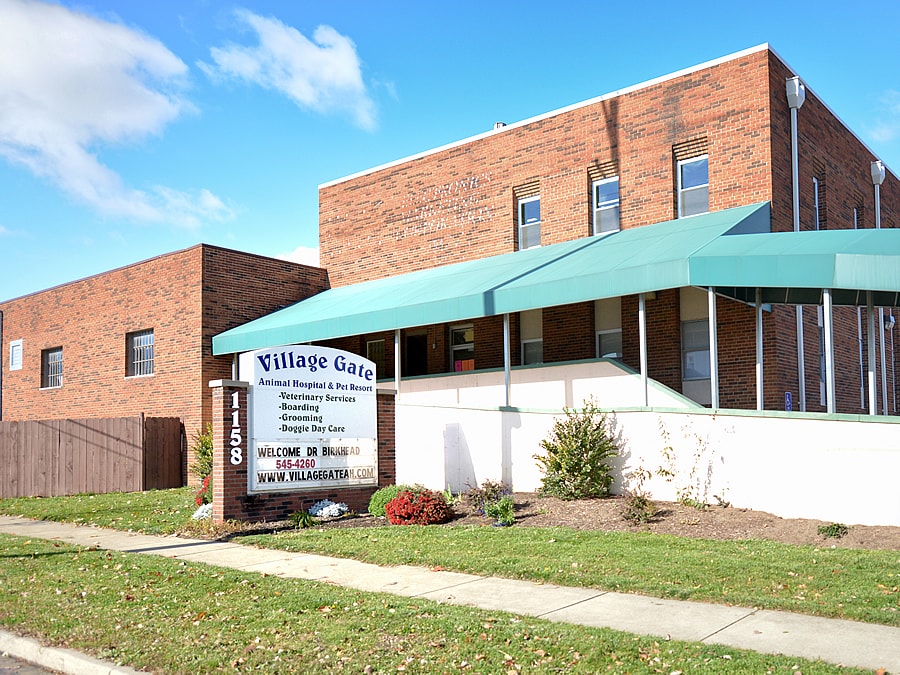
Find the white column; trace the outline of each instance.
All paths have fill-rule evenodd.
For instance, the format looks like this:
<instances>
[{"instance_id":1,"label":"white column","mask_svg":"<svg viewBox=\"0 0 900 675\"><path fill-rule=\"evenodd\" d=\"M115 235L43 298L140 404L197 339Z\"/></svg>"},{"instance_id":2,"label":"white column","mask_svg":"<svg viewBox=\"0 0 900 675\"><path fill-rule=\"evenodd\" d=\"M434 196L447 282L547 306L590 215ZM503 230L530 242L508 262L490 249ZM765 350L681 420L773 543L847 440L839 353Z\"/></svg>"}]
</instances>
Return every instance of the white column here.
<instances>
[{"instance_id":1,"label":"white column","mask_svg":"<svg viewBox=\"0 0 900 675\"><path fill-rule=\"evenodd\" d=\"M802 304L795 307L796 312L797 351L798 357L798 394L801 413L806 411L805 361L804 350L803 311Z\"/></svg>"},{"instance_id":2,"label":"white column","mask_svg":"<svg viewBox=\"0 0 900 675\"><path fill-rule=\"evenodd\" d=\"M825 362L826 413L836 413L834 377L833 323L833 309L831 293L831 289L823 289L824 317Z\"/></svg>"},{"instance_id":3,"label":"white column","mask_svg":"<svg viewBox=\"0 0 900 675\"><path fill-rule=\"evenodd\" d=\"M647 347L645 293L639 294L639 332L640 366L641 380L643 395L643 405L648 407L649 403L648 380L648 371Z\"/></svg>"},{"instance_id":4,"label":"white column","mask_svg":"<svg viewBox=\"0 0 900 675\"><path fill-rule=\"evenodd\" d=\"M719 389L717 343L717 330L716 297L715 292L713 287L708 287L709 338L710 348L710 366L711 406L714 410L719 408Z\"/></svg>"},{"instance_id":5,"label":"white column","mask_svg":"<svg viewBox=\"0 0 900 675\"><path fill-rule=\"evenodd\" d=\"M867 291L867 333L868 363L867 367L868 375L869 405L869 415L877 415L877 393L875 369L875 361L876 357L875 344L875 317L872 291Z\"/></svg>"},{"instance_id":6,"label":"white column","mask_svg":"<svg viewBox=\"0 0 900 675\"><path fill-rule=\"evenodd\" d=\"M510 322L509 313L503 314L503 333L504 365L505 399L505 406L510 407L511 396L510 393L510 373L511 367L510 344Z\"/></svg>"},{"instance_id":7,"label":"white column","mask_svg":"<svg viewBox=\"0 0 900 675\"><path fill-rule=\"evenodd\" d=\"M394 370L395 390L398 397L400 392L401 368L401 349L400 345L401 339L401 333L400 329L396 329L394 333Z\"/></svg>"},{"instance_id":8,"label":"white column","mask_svg":"<svg viewBox=\"0 0 900 675\"><path fill-rule=\"evenodd\" d=\"M764 408L764 392L763 369L763 335L761 289L757 288L755 292L756 335L756 388L757 410L762 411Z\"/></svg>"}]
</instances>

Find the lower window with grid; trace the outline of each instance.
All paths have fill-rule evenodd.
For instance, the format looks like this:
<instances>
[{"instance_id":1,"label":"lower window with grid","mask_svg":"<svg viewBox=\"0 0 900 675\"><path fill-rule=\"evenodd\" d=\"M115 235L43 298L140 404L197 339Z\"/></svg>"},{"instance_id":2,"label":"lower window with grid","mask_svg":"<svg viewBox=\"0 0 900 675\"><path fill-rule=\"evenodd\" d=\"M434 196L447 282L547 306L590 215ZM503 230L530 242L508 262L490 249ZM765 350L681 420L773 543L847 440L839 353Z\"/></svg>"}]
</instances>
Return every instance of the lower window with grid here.
<instances>
[{"instance_id":1,"label":"lower window with grid","mask_svg":"<svg viewBox=\"0 0 900 675\"><path fill-rule=\"evenodd\" d=\"M128 377L154 375L154 331L150 329L126 334L126 372Z\"/></svg>"}]
</instances>

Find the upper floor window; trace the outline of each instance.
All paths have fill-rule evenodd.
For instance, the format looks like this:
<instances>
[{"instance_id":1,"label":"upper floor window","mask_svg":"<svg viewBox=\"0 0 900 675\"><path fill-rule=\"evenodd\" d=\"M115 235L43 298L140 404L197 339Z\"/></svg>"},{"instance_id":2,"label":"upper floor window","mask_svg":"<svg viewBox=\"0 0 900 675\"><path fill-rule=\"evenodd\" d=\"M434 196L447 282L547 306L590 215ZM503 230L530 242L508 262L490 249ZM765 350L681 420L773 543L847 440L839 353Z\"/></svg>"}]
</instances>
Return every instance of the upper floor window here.
<instances>
[{"instance_id":1,"label":"upper floor window","mask_svg":"<svg viewBox=\"0 0 900 675\"><path fill-rule=\"evenodd\" d=\"M9 349L9 369L10 371L22 369L23 341L20 338L19 340L11 341Z\"/></svg>"},{"instance_id":2,"label":"upper floor window","mask_svg":"<svg viewBox=\"0 0 900 675\"><path fill-rule=\"evenodd\" d=\"M709 206L708 155L703 155L694 158L682 160L677 162L678 196L678 218L709 212Z\"/></svg>"},{"instance_id":3,"label":"upper floor window","mask_svg":"<svg viewBox=\"0 0 900 675\"><path fill-rule=\"evenodd\" d=\"M592 185L593 201L593 234L597 234L619 230L619 177L614 177L601 180L594 181Z\"/></svg>"},{"instance_id":4,"label":"upper floor window","mask_svg":"<svg viewBox=\"0 0 900 675\"><path fill-rule=\"evenodd\" d=\"M541 229L540 196L536 196L518 199L519 250L540 246L541 244Z\"/></svg>"},{"instance_id":5,"label":"upper floor window","mask_svg":"<svg viewBox=\"0 0 900 675\"><path fill-rule=\"evenodd\" d=\"M63 374L63 354L62 347L53 348L42 350L41 355L41 388L56 388L62 386Z\"/></svg>"},{"instance_id":6,"label":"upper floor window","mask_svg":"<svg viewBox=\"0 0 900 675\"><path fill-rule=\"evenodd\" d=\"M154 331L149 329L126 334L126 367L127 377L153 375L154 371Z\"/></svg>"}]
</instances>

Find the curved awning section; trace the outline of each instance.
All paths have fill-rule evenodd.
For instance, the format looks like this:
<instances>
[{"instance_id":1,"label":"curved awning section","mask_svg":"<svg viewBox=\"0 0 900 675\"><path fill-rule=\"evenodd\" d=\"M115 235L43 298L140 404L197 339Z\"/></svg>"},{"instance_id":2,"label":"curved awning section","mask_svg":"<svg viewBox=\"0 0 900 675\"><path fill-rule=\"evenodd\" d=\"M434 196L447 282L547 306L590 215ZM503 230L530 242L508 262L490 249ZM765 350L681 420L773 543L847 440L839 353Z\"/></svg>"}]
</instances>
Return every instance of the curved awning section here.
<instances>
[{"instance_id":1,"label":"curved awning section","mask_svg":"<svg viewBox=\"0 0 900 675\"><path fill-rule=\"evenodd\" d=\"M770 204L766 202L620 231L328 290L291 306L213 337L213 354L236 353L255 349L457 321L686 286L714 286L733 297L752 300L754 288L765 287L767 302L794 302L789 296L795 289L812 289L818 298L820 288L845 289L850 294L873 290L883 294L877 302L888 306L887 296L900 290L900 230L878 230L783 233L770 233Z\"/></svg>"}]
</instances>

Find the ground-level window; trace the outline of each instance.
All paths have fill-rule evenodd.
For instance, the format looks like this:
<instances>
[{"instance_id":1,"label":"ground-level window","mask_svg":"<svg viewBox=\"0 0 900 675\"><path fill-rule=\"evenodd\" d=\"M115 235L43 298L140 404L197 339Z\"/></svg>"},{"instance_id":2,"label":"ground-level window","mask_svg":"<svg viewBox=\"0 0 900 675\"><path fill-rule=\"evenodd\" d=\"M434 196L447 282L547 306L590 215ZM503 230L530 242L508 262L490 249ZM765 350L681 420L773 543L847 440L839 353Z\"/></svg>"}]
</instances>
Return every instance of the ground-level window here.
<instances>
[{"instance_id":1,"label":"ground-level window","mask_svg":"<svg viewBox=\"0 0 900 675\"><path fill-rule=\"evenodd\" d=\"M615 297L595 301L594 311L595 315L595 332L596 354L597 358L622 358L623 352L621 308L621 298Z\"/></svg>"},{"instance_id":2,"label":"ground-level window","mask_svg":"<svg viewBox=\"0 0 900 675\"><path fill-rule=\"evenodd\" d=\"M154 375L154 332L152 328L126 334L126 374L129 377Z\"/></svg>"},{"instance_id":3,"label":"ground-level window","mask_svg":"<svg viewBox=\"0 0 900 675\"><path fill-rule=\"evenodd\" d=\"M376 379L386 377L385 368L385 339L367 341L366 346L366 357L371 361L375 363L376 369Z\"/></svg>"},{"instance_id":4,"label":"ground-level window","mask_svg":"<svg viewBox=\"0 0 900 675\"><path fill-rule=\"evenodd\" d=\"M533 196L519 199L518 203L519 247L520 250L541 246L541 227L540 196Z\"/></svg>"},{"instance_id":5,"label":"ground-level window","mask_svg":"<svg viewBox=\"0 0 900 675\"><path fill-rule=\"evenodd\" d=\"M678 161L677 165L678 213L679 218L709 212L709 196L708 155L697 157Z\"/></svg>"},{"instance_id":6,"label":"ground-level window","mask_svg":"<svg viewBox=\"0 0 900 675\"><path fill-rule=\"evenodd\" d=\"M686 321L682 323L683 369L683 380L709 380L711 375L709 336L709 328L708 319L698 321Z\"/></svg>"},{"instance_id":7,"label":"ground-level window","mask_svg":"<svg viewBox=\"0 0 900 675\"><path fill-rule=\"evenodd\" d=\"M521 363L525 365L543 363L543 346L542 313L541 309L520 312Z\"/></svg>"},{"instance_id":8,"label":"ground-level window","mask_svg":"<svg viewBox=\"0 0 900 675\"><path fill-rule=\"evenodd\" d=\"M592 185L593 201L593 234L598 234L620 230L619 219L619 179L617 176L596 181Z\"/></svg>"},{"instance_id":9,"label":"ground-level window","mask_svg":"<svg viewBox=\"0 0 900 675\"><path fill-rule=\"evenodd\" d=\"M54 348L42 350L41 357L42 366L41 375L41 384L42 388L54 388L62 386L63 376L63 354L62 347L56 347Z\"/></svg>"},{"instance_id":10,"label":"ground-level window","mask_svg":"<svg viewBox=\"0 0 900 675\"><path fill-rule=\"evenodd\" d=\"M9 369L10 371L22 369L23 341L20 338L19 340L11 341L9 349Z\"/></svg>"},{"instance_id":11,"label":"ground-level window","mask_svg":"<svg viewBox=\"0 0 900 675\"><path fill-rule=\"evenodd\" d=\"M475 361L474 330L473 326L461 326L450 328L450 366L453 371L457 372L475 369Z\"/></svg>"}]
</instances>

